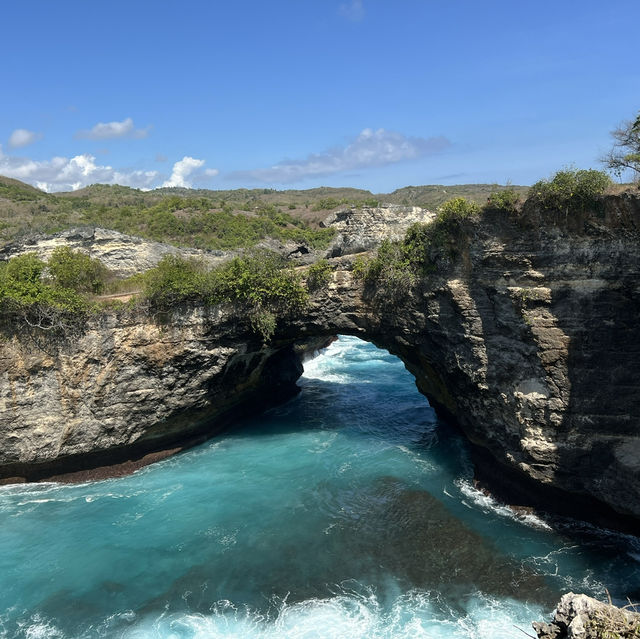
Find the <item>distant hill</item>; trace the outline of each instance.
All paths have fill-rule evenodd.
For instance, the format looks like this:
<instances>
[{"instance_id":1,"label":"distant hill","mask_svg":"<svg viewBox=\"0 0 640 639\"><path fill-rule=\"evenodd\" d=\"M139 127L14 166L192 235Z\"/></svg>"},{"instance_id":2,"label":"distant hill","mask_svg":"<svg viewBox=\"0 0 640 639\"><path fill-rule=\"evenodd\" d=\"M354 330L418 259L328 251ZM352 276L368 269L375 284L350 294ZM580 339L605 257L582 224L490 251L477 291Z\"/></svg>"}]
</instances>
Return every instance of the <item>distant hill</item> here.
<instances>
[{"instance_id":1,"label":"distant hill","mask_svg":"<svg viewBox=\"0 0 640 639\"><path fill-rule=\"evenodd\" d=\"M374 206L385 203L421 206L432 210L452 197L463 196L483 204L491 192L505 188L497 185L408 186L388 194L375 194L363 189L323 187L304 190L245 189L223 190L164 188L148 191L117 185L96 184L71 192L49 194L17 180L0 176L0 244L25 234L56 232L74 226L99 226L160 241L206 249L226 249L252 245L265 237L304 242L320 247L330 241L330 232L319 228L318 223L332 211L347 206ZM525 196L528 187L512 187Z\"/></svg>"},{"instance_id":2,"label":"distant hill","mask_svg":"<svg viewBox=\"0 0 640 639\"><path fill-rule=\"evenodd\" d=\"M385 201L399 204L421 206L427 208L436 208L453 197L465 197L480 204L484 204L492 192L502 190L508 187L495 184L469 184L448 186L440 185L409 186L398 189L387 195L378 196ZM512 185L509 187L514 190L524 199L529 189L527 186Z\"/></svg>"},{"instance_id":3,"label":"distant hill","mask_svg":"<svg viewBox=\"0 0 640 639\"><path fill-rule=\"evenodd\" d=\"M0 176L0 199L7 199L11 201L32 201L39 198L44 193L37 188L18 180L2 176Z\"/></svg>"}]
</instances>

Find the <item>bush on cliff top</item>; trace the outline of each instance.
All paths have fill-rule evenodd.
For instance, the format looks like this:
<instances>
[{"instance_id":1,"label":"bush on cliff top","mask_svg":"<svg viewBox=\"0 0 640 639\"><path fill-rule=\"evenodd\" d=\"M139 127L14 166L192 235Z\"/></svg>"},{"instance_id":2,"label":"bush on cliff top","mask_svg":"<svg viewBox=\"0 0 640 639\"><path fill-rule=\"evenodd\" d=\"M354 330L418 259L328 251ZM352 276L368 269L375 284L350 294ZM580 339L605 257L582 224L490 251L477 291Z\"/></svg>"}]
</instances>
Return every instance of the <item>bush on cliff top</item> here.
<instances>
[{"instance_id":1,"label":"bush on cliff top","mask_svg":"<svg viewBox=\"0 0 640 639\"><path fill-rule=\"evenodd\" d=\"M544 179L537 182L532 186L529 192L528 201L544 210L551 210L561 212L582 212L597 206L597 200L605 191L611 183L609 176L601 171L593 170L584 170L566 169L557 172L551 179Z\"/></svg>"},{"instance_id":2,"label":"bush on cliff top","mask_svg":"<svg viewBox=\"0 0 640 639\"><path fill-rule=\"evenodd\" d=\"M234 304L244 308L252 326L265 340L271 337L275 329L277 318L282 315L302 308L307 300L307 292L294 270L279 255L266 251L255 251L245 256L237 257L215 268L208 270L201 263L176 256L165 256L157 267L146 273L144 279L145 294L154 308L167 310L174 304L182 302L195 302L207 305Z\"/></svg>"},{"instance_id":3,"label":"bush on cliff top","mask_svg":"<svg viewBox=\"0 0 640 639\"><path fill-rule=\"evenodd\" d=\"M521 201L521 196L512 186L506 186L508 187L501 190L492 191L484 207L485 210L490 211L501 211L509 213L514 213L516 212Z\"/></svg>"},{"instance_id":4,"label":"bush on cliff top","mask_svg":"<svg viewBox=\"0 0 640 639\"><path fill-rule=\"evenodd\" d=\"M213 269L207 269L202 263L173 255L165 256L158 266L135 278L141 283L152 310L167 310L177 303L192 302L205 305L230 304L242 309L255 331L266 340L273 334L278 317L302 308L307 301L308 294L297 273L277 254L266 251L254 251L242 257L237 257ZM50 330L81 326L88 315L96 306L91 295L102 291L110 273L99 261L65 247L55 250L47 262L40 260L34 252L22 255L0 264L0 318L7 324ZM321 263L311 272L318 287L326 283L328 264Z\"/></svg>"},{"instance_id":5,"label":"bush on cliff top","mask_svg":"<svg viewBox=\"0 0 640 639\"><path fill-rule=\"evenodd\" d=\"M416 283L420 275L435 268L444 261L451 261L457 253L464 230L478 218L481 208L474 202L461 197L456 197L444 203L439 209L434 221L429 223L416 223L409 227L403 240L399 242L383 241L374 257L356 259L354 263L354 277L362 280L380 295L388 299L394 300L406 294Z\"/></svg>"},{"instance_id":6,"label":"bush on cliff top","mask_svg":"<svg viewBox=\"0 0 640 639\"><path fill-rule=\"evenodd\" d=\"M306 275L306 283L309 291L315 291L320 289L330 282L332 270L330 263L325 259L321 259L309 266Z\"/></svg>"},{"instance_id":7,"label":"bush on cliff top","mask_svg":"<svg viewBox=\"0 0 640 639\"><path fill-rule=\"evenodd\" d=\"M54 270L59 264L54 255L47 264L32 253L27 253L0 264L0 315L5 323L23 325L48 331L66 330L79 324L91 308L91 304L81 291L85 284L82 277L74 277L74 264L91 264L84 259L78 260L72 254L60 281L48 268L53 262Z\"/></svg>"},{"instance_id":8,"label":"bush on cliff top","mask_svg":"<svg viewBox=\"0 0 640 639\"><path fill-rule=\"evenodd\" d=\"M77 292L98 294L103 292L108 275L108 270L99 260L91 258L82 252L74 251L68 247L64 246L55 249L48 261L47 266L50 277L59 288L67 288Z\"/></svg>"}]
</instances>

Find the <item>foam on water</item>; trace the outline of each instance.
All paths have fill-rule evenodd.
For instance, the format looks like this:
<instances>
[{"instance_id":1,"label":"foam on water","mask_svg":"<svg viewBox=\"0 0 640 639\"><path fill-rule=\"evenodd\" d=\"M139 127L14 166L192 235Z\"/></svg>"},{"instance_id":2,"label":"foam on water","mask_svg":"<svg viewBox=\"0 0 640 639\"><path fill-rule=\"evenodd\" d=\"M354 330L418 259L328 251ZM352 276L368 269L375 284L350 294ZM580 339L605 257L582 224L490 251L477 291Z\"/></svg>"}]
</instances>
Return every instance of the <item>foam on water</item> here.
<instances>
[{"instance_id":1,"label":"foam on water","mask_svg":"<svg viewBox=\"0 0 640 639\"><path fill-rule=\"evenodd\" d=\"M0 639L87 639L97 637L125 639L195 639L216 637L382 639L425 637L436 639L510 639L550 612L560 592L570 589L603 595L605 585L617 599L640 594L640 541L579 523L559 532L532 514L520 515L474 488L469 451L460 436L439 421L399 360L349 336L334 343L319 357L306 363L301 393L294 399L201 446L148 467L128 477L78 485L38 484L0 487Z\"/></svg>"},{"instance_id":2,"label":"foam on water","mask_svg":"<svg viewBox=\"0 0 640 639\"><path fill-rule=\"evenodd\" d=\"M474 487L469 480L459 479L455 483L463 495L473 504L486 512L492 512L498 515L503 516L536 528L551 530L553 528L541 518L533 513L529 512L520 512L516 511L507 505L501 503L489 495Z\"/></svg>"},{"instance_id":3,"label":"foam on water","mask_svg":"<svg viewBox=\"0 0 640 639\"><path fill-rule=\"evenodd\" d=\"M50 622L37 616L21 624L16 639L88 639L95 636L104 637L116 636L122 639L417 639L512 639L516 628L528 625L530 619L539 617L545 613L539 606L524 607L517 602L506 600L501 601L480 596L471 599L463 610L452 608L430 592L410 591L401 595L388 607L383 606L373 592L352 592L347 591L331 597L290 603L286 599L270 601L271 610L267 613L236 605L228 600L216 601L207 613L165 611L157 615L137 615L130 611L114 615L78 635L67 635ZM3 639L9 635L0 634Z\"/></svg>"}]
</instances>

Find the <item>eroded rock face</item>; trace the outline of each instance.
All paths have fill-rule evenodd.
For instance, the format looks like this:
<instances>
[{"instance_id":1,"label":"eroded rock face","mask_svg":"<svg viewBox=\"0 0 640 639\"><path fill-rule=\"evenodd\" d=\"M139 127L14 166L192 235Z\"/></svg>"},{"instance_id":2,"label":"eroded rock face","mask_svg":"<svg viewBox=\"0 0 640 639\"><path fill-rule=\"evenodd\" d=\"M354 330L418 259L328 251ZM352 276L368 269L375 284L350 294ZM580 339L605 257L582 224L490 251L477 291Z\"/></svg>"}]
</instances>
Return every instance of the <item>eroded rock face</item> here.
<instances>
[{"instance_id":1,"label":"eroded rock face","mask_svg":"<svg viewBox=\"0 0 640 639\"><path fill-rule=\"evenodd\" d=\"M224 309L175 309L170 319L113 314L92 325L83 337L48 355L15 340L4 343L0 357L0 477L43 477L59 462L66 467L91 463L90 455L100 453L104 458L167 446L195 433L215 430L218 418L254 397L270 395L269 387L290 391L299 372L292 349L296 341L328 337L340 333L357 335L399 356L414 375L418 387L442 413L455 421L474 445L479 471L497 484L509 481L545 496L545 488L561 496L560 505L578 504L585 516L602 505L640 522L640 201L636 198L609 198L603 212L546 227L530 215L517 224L505 218L486 219L471 238L460 242L457 259L440 265L404 296L365 289L351 274L351 257L336 258L330 285L315 294L305 312L280 321L271 345L263 346L243 317Z\"/></svg>"},{"instance_id":2,"label":"eroded rock face","mask_svg":"<svg viewBox=\"0 0 640 639\"><path fill-rule=\"evenodd\" d=\"M120 277L126 277L155 267L165 255L179 255L204 261L212 265L218 264L232 254L221 251L205 251L181 248L120 233L116 231L98 228L79 228L67 230L50 236L35 235L7 245L0 249L0 261L25 253L34 252L43 260L48 259L56 248L64 246L87 253L90 257L98 259L110 270Z\"/></svg>"},{"instance_id":3,"label":"eroded rock face","mask_svg":"<svg viewBox=\"0 0 640 639\"><path fill-rule=\"evenodd\" d=\"M37 479L88 468L116 464L154 451L188 443L191 437L216 432L228 424L228 420L287 398L297 391L295 382L302 373L301 361L306 351L320 348L326 340L309 340L296 346L267 347L238 323L238 318L222 309L184 309L180 312L153 322L147 317L121 313L103 317L78 340L60 345L53 344L49 353L25 340L12 339L4 343L0 357L0 440L2 444L0 478Z\"/></svg>"},{"instance_id":4,"label":"eroded rock face","mask_svg":"<svg viewBox=\"0 0 640 639\"><path fill-rule=\"evenodd\" d=\"M422 208L396 205L389 205L380 207L369 207L345 209L331 214L322 222L321 226L335 228L338 233L327 252L327 257L335 257L353 254L374 249L385 239L392 240L399 240L403 238L407 229L415 222L426 223L432 221L435 217L435 213Z\"/></svg>"}]
</instances>

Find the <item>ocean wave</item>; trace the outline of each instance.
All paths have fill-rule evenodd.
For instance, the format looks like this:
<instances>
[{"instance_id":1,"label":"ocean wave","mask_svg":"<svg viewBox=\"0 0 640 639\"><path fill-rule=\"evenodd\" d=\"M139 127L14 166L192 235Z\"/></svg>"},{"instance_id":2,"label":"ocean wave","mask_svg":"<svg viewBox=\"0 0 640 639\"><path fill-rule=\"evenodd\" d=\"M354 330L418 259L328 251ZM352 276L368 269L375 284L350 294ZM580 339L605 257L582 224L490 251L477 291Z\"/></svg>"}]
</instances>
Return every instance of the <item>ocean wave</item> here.
<instances>
[{"instance_id":1,"label":"ocean wave","mask_svg":"<svg viewBox=\"0 0 640 639\"><path fill-rule=\"evenodd\" d=\"M524 513L518 512L507 505L501 503L492 497L475 488L467 479L458 479L454 483L464 496L471 501L474 506L478 507L486 512L492 512L501 516L509 518L534 528L549 530L553 530L544 520L532 513ZM462 502L469 507L474 507L464 501Z\"/></svg>"},{"instance_id":2,"label":"ocean wave","mask_svg":"<svg viewBox=\"0 0 640 639\"><path fill-rule=\"evenodd\" d=\"M547 611L518 602L487 597L479 593L468 599L464 607L452 607L436 593L416 590L403 593L387 604L383 603L373 590L364 588L355 583L352 587L336 586L334 596L291 602L287 598L271 600L265 610L258 610L226 600L218 601L205 612L164 610L156 614L138 615L128 610L108 616L101 622L77 631L63 631L58 621L37 615L21 620L11 632L0 624L0 639L87 639L95 637L117 637L124 639L281 639L512 639L516 627L528 626L531 620L542 618Z\"/></svg>"},{"instance_id":3,"label":"ocean wave","mask_svg":"<svg viewBox=\"0 0 640 639\"><path fill-rule=\"evenodd\" d=\"M251 637L255 639L455 639L512 639L516 626L529 624L531 620L539 618L545 611L508 600L498 600L478 595L468 601L465 610L453 609L429 592L413 591L400 596L389 606L384 607L374 593L338 594L332 597L292 603L286 601L274 602L274 610L269 613L254 610L225 601L217 602L208 613L178 612L140 620L122 635L122 639L237 639Z\"/></svg>"}]
</instances>

